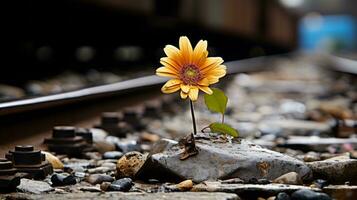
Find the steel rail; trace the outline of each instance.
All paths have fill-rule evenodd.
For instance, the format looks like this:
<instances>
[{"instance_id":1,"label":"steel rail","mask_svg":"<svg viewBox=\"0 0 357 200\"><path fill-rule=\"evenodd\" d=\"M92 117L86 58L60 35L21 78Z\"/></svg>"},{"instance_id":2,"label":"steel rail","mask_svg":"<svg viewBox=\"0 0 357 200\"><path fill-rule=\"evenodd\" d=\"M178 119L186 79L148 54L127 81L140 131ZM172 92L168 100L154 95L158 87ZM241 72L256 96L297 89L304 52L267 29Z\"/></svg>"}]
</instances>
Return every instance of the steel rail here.
<instances>
[{"instance_id":1,"label":"steel rail","mask_svg":"<svg viewBox=\"0 0 357 200\"><path fill-rule=\"evenodd\" d=\"M160 85L164 83L168 79L152 75L146 76L132 79L110 84L97 86L81 89L74 91L66 92L38 97L31 98L27 99L17 100L8 102L0 103L0 116L22 112L35 110L47 108L59 105L68 104L86 100L91 99L98 98L107 97L111 95L117 95L124 94L131 91L135 90L148 88ZM260 57L228 62L224 63L227 67L228 74L233 74L245 72L251 72L261 70L264 68L264 65L269 58L269 61L272 57L266 56L268 57Z\"/></svg>"}]
</instances>

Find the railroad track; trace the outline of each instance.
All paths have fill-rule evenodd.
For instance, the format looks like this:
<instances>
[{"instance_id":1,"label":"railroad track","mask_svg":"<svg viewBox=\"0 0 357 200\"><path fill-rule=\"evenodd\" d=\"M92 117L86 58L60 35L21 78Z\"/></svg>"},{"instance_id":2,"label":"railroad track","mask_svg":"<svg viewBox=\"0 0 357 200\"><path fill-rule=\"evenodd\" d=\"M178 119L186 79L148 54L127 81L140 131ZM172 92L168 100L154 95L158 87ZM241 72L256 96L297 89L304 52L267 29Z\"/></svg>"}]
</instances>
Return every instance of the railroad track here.
<instances>
[{"instance_id":1,"label":"railroad track","mask_svg":"<svg viewBox=\"0 0 357 200\"><path fill-rule=\"evenodd\" d=\"M121 113L125 123L126 113L129 116L134 112L144 115L151 112L157 112L154 102L159 102L161 108L164 103L180 105L175 100L167 98L161 94L159 88L167 80L153 75L133 79L111 84L87 88L75 91L29 99L20 100L11 102L0 103L0 153L3 155L7 153L17 145L32 145L37 149L47 149L49 143L43 144L45 138L51 138L54 133L53 127L58 126L68 126L90 128L97 126L103 116L103 112L116 113ZM297 55L292 54L288 55L256 58L238 61L228 62L226 64L228 68L228 76L227 81L222 83L227 86L231 96L235 95L234 88L232 85L248 77L239 77L236 75L240 73L251 74L258 74L257 78L261 77L260 73L274 69L274 65L280 62L281 58L287 60L294 59ZM353 77L357 74L354 61L338 57L331 56L319 62L309 64L325 68L333 72L328 73L346 74ZM293 84L287 84L290 78L286 77L279 77L284 79L282 82L267 82L267 87L271 87L279 90L285 90L284 87L277 86L276 83L286 83L288 88ZM294 82L302 86L294 87L294 93L290 95L294 98L295 93L303 93L303 82L312 81L307 78L303 81ZM263 85L259 86L252 84L247 90L266 92ZM132 127L140 123L141 119L137 119L129 123ZM157 123L155 120L145 121L147 127ZM254 140L256 142L264 146L269 146L266 141ZM113 117L109 116L106 120L119 124ZM322 132L325 127L319 124L317 130ZM293 148L292 144L287 143L283 148ZM244 121L239 126L245 125L245 119L238 119L238 121ZM175 113L169 115L175 120L181 120L175 118ZM115 132L114 129L107 127L108 132ZM315 94L315 90L310 93L306 91L307 95ZM101 129L107 130L102 123ZM275 75L272 72L268 77ZM174 127L171 129L175 129L183 127ZM306 128L304 124L302 127ZM242 92L237 90L238 93Z\"/></svg>"}]
</instances>

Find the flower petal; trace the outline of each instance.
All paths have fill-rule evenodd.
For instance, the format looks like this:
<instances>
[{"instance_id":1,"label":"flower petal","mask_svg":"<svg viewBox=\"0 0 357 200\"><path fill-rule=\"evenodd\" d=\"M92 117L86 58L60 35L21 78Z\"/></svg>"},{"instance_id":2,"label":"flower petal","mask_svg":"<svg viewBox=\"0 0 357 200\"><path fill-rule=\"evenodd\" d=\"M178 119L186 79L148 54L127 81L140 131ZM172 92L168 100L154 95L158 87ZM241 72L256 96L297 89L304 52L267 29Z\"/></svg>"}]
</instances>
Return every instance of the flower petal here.
<instances>
[{"instance_id":1,"label":"flower petal","mask_svg":"<svg viewBox=\"0 0 357 200\"><path fill-rule=\"evenodd\" d=\"M182 99L186 99L188 95L188 94L183 92L182 90L180 93L180 95Z\"/></svg>"},{"instance_id":2,"label":"flower petal","mask_svg":"<svg viewBox=\"0 0 357 200\"><path fill-rule=\"evenodd\" d=\"M196 64L200 64L199 63L202 57L205 58L206 58L208 54L207 49L207 41L203 40L200 40L195 47L193 53L192 62Z\"/></svg>"},{"instance_id":3,"label":"flower petal","mask_svg":"<svg viewBox=\"0 0 357 200\"><path fill-rule=\"evenodd\" d=\"M206 71L211 69L223 63L224 62L222 58L220 57L209 57L205 60L204 64L200 66L200 69L202 73L205 73Z\"/></svg>"},{"instance_id":4,"label":"flower petal","mask_svg":"<svg viewBox=\"0 0 357 200\"><path fill-rule=\"evenodd\" d=\"M218 66L214 68L213 68L205 73L207 77L208 76L212 75L214 76L218 76L216 77L220 78L226 75L226 67L225 65L221 65L219 66Z\"/></svg>"},{"instance_id":5,"label":"flower petal","mask_svg":"<svg viewBox=\"0 0 357 200\"><path fill-rule=\"evenodd\" d=\"M179 40L179 45L181 54L184 60L184 63L190 63L192 62L192 58L193 50L191 44L189 40L186 36L181 36Z\"/></svg>"},{"instance_id":6,"label":"flower petal","mask_svg":"<svg viewBox=\"0 0 357 200\"><path fill-rule=\"evenodd\" d=\"M211 95L213 92L209 87L205 86L199 86L198 85L199 89L208 94Z\"/></svg>"},{"instance_id":7,"label":"flower petal","mask_svg":"<svg viewBox=\"0 0 357 200\"><path fill-rule=\"evenodd\" d=\"M181 89L184 93L188 93L190 89L190 86L185 84L181 84Z\"/></svg>"},{"instance_id":8,"label":"flower petal","mask_svg":"<svg viewBox=\"0 0 357 200\"><path fill-rule=\"evenodd\" d=\"M172 93L178 91L180 88L180 84L182 83L181 80L177 79L172 79L168 81L167 81L160 90L164 93Z\"/></svg>"},{"instance_id":9,"label":"flower petal","mask_svg":"<svg viewBox=\"0 0 357 200\"><path fill-rule=\"evenodd\" d=\"M209 82L209 84L213 84L218 82L219 80L220 79L216 76L208 76L207 78Z\"/></svg>"},{"instance_id":10,"label":"flower petal","mask_svg":"<svg viewBox=\"0 0 357 200\"><path fill-rule=\"evenodd\" d=\"M196 101L198 97L198 93L199 91L198 87L191 87L191 89L190 89L188 94L190 99L193 101Z\"/></svg>"},{"instance_id":11,"label":"flower petal","mask_svg":"<svg viewBox=\"0 0 357 200\"><path fill-rule=\"evenodd\" d=\"M175 61L167 57L164 57L160 59L160 63L166 67L171 69L171 70L176 72L174 73L178 73L179 69L180 71L181 66Z\"/></svg>"},{"instance_id":12,"label":"flower petal","mask_svg":"<svg viewBox=\"0 0 357 200\"><path fill-rule=\"evenodd\" d=\"M166 45L164 49L164 51L168 58L169 58L173 61L179 66L183 65L182 64L182 58L181 53L179 49L172 45Z\"/></svg>"},{"instance_id":13,"label":"flower petal","mask_svg":"<svg viewBox=\"0 0 357 200\"><path fill-rule=\"evenodd\" d=\"M156 71L156 75L161 76L167 77L178 78L177 72L176 74L171 68L163 67L159 67Z\"/></svg>"},{"instance_id":14,"label":"flower petal","mask_svg":"<svg viewBox=\"0 0 357 200\"><path fill-rule=\"evenodd\" d=\"M204 78L198 82L198 85L203 86L208 86L209 84L209 80L206 78Z\"/></svg>"}]
</instances>

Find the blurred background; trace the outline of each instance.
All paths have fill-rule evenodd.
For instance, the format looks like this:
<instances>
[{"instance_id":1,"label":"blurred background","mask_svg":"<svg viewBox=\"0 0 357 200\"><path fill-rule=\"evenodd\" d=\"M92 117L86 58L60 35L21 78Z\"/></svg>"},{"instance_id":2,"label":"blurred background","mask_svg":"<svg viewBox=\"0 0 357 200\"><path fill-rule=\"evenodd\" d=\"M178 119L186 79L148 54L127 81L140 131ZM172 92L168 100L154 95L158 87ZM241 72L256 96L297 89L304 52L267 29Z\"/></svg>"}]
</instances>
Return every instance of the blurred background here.
<instances>
[{"instance_id":1,"label":"blurred background","mask_svg":"<svg viewBox=\"0 0 357 200\"><path fill-rule=\"evenodd\" d=\"M92 86L106 84L152 74L159 65L159 58L163 56L163 47L167 44L177 45L179 36L187 35L194 44L200 39L208 39L210 56L219 55L227 61L299 51L308 52L321 52L339 54L352 54L356 49L356 28L357 2L352 0L49 0L28 0L24 1L15 1L17 15L10 18L12 37L5 38L8 47L3 47L6 53L2 63L2 73L0 73L0 102L71 91Z\"/></svg>"}]
</instances>

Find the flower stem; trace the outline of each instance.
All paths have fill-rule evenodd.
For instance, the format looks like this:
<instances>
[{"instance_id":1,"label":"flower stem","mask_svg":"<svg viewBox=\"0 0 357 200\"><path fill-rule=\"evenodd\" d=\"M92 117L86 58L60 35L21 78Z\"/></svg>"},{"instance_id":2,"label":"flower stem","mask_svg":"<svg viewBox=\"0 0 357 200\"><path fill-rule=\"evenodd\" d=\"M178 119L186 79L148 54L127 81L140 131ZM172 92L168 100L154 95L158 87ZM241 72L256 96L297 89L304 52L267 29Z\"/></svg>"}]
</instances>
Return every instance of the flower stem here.
<instances>
[{"instance_id":1,"label":"flower stem","mask_svg":"<svg viewBox=\"0 0 357 200\"><path fill-rule=\"evenodd\" d=\"M194 111L194 108L192 100L190 100L191 115L192 116L193 130L195 136L197 133L196 127L196 123Z\"/></svg>"}]
</instances>

